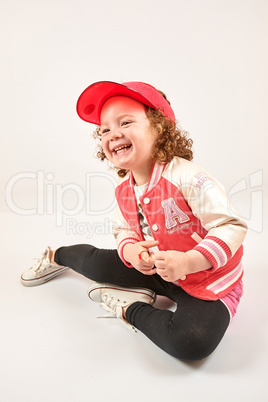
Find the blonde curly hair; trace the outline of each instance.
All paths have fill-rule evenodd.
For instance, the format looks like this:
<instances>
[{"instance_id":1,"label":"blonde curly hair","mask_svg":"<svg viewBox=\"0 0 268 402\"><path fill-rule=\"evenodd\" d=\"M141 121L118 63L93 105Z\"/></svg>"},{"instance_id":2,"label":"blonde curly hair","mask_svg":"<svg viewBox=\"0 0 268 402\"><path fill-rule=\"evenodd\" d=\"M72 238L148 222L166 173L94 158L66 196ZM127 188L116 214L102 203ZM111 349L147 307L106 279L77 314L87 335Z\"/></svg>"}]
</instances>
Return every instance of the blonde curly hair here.
<instances>
[{"instance_id":1,"label":"blonde curly hair","mask_svg":"<svg viewBox=\"0 0 268 402\"><path fill-rule=\"evenodd\" d=\"M188 133L180 128L177 123L170 119L165 117L160 109L153 109L149 107L146 107L146 114L150 124L150 128L156 133L156 138L152 155L152 159L165 163L169 163L176 156L189 160L193 160L193 154L192 147L193 143L192 139L188 138ZM107 158L100 143L99 142L96 155L102 162ZM123 177L127 174L128 170L119 168L114 166L119 177ZM97 126L93 133L93 137L101 140L100 126ZM159 91L164 98L170 103L167 99L165 94L161 91Z\"/></svg>"}]
</instances>

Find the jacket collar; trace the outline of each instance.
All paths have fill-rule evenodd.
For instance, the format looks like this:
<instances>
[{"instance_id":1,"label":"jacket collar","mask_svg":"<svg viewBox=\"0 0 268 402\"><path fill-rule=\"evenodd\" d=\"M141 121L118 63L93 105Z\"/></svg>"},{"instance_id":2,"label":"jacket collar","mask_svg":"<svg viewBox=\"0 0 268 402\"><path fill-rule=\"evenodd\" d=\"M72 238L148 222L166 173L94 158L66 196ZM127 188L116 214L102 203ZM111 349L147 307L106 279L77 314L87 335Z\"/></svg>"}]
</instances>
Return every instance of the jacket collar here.
<instances>
[{"instance_id":1,"label":"jacket collar","mask_svg":"<svg viewBox=\"0 0 268 402\"><path fill-rule=\"evenodd\" d=\"M155 161L152 167L151 173L147 188L146 187L145 193L146 193L156 186L156 185L160 179L165 168L167 164L162 162L156 161ZM132 171L130 174L129 181L130 186L134 189L135 182L134 179Z\"/></svg>"}]
</instances>

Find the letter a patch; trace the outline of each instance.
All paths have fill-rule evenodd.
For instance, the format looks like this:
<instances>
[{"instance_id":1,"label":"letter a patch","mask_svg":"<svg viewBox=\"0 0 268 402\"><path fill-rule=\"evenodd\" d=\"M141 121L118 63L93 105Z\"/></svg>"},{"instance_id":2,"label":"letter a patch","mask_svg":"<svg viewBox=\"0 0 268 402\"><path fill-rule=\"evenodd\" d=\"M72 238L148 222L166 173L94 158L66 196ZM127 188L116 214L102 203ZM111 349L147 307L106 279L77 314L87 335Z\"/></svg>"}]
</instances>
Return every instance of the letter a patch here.
<instances>
[{"instance_id":1,"label":"letter a patch","mask_svg":"<svg viewBox=\"0 0 268 402\"><path fill-rule=\"evenodd\" d=\"M165 200L164 199L161 203L161 204L164 209L165 217L165 221L167 229L171 229L171 228L176 226L177 224L176 218L177 220L178 218L179 223L183 223L191 219L176 205L174 198L170 198Z\"/></svg>"}]
</instances>

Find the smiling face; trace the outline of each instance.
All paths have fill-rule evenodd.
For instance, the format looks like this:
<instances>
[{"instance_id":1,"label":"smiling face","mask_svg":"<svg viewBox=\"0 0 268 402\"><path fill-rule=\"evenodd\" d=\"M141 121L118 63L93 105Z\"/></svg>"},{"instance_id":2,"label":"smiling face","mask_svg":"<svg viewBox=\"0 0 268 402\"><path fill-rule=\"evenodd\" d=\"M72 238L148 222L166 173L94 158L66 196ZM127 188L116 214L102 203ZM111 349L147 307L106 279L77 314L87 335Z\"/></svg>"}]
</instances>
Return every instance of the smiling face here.
<instances>
[{"instance_id":1,"label":"smiling face","mask_svg":"<svg viewBox=\"0 0 268 402\"><path fill-rule=\"evenodd\" d=\"M109 99L102 108L101 113L101 124L100 128L101 138L101 144L108 160L118 167L123 169L132 170L135 181L139 185L145 184L149 179L153 162L152 151L156 137L150 128L150 124L146 114L146 109L144 105L134 99L122 96L116 96Z\"/></svg>"}]
</instances>

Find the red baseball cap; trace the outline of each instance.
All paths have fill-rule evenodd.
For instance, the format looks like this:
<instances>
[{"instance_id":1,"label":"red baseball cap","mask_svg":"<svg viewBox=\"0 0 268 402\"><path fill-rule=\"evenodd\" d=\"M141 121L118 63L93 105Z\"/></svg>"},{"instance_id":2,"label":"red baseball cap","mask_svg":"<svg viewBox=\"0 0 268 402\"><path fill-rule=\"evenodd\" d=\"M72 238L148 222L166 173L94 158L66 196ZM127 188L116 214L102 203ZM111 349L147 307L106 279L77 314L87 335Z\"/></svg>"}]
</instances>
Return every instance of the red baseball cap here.
<instances>
[{"instance_id":1,"label":"red baseball cap","mask_svg":"<svg viewBox=\"0 0 268 402\"><path fill-rule=\"evenodd\" d=\"M80 118L90 123L100 125L100 113L103 105L108 99L114 96L126 96L134 99L154 109L160 109L164 116L168 117L175 121L175 115L167 100L159 93L157 89L150 85L142 82L126 82L121 84L109 81L100 81L94 83L85 89L80 96L77 102L77 112Z\"/></svg>"}]
</instances>

